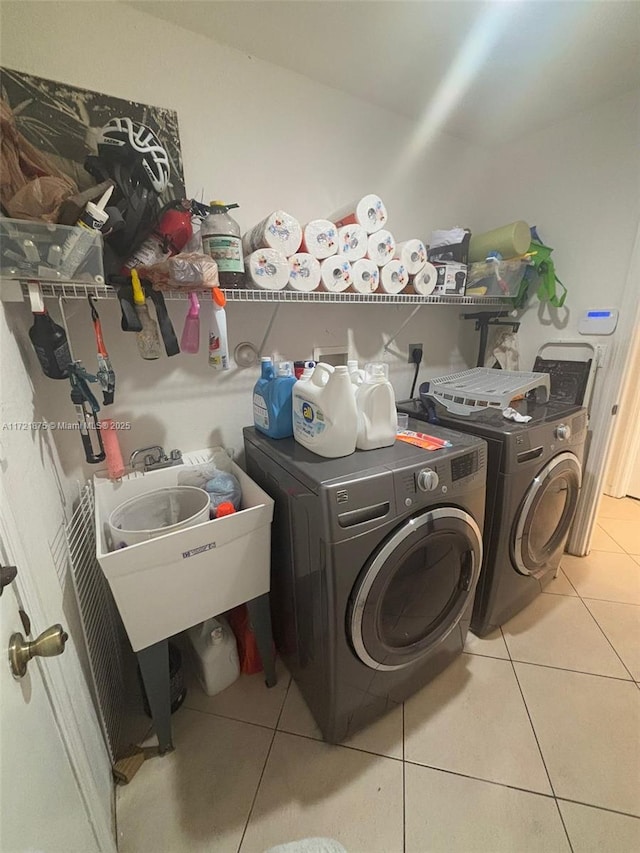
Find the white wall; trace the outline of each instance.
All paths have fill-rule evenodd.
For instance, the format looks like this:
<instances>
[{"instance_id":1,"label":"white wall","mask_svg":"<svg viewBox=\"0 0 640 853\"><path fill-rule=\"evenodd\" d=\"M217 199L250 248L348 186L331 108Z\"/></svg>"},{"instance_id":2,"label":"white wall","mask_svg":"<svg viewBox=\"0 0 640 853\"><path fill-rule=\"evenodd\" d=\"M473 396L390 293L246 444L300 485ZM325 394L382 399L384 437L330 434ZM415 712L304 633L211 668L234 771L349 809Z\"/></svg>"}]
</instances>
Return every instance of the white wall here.
<instances>
[{"instance_id":1,"label":"white wall","mask_svg":"<svg viewBox=\"0 0 640 853\"><path fill-rule=\"evenodd\" d=\"M389 185L389 172L413 129L411 122L305 78L117 4L3 3L2 62L9 67L123 97L174 108L178 111L187 190L191 195L239 201L238 219L244 229L280 206L303 220L324 215L348 199L384 186L391 228L399 239L428 235L433 227L445 227L465 220L466 184L477 160L478 149L452 138L439 137L404 182ZM251 389L257 377L257 370L235 370L218 377L204 364L204 353L144 364L138 357L133 336L120 333L118 304L110 301L102 306L106 341L119 379L113 417L133 422L133 430L120 434L124 452L156 442L186 450L217 442L240 449L242 426L251 422ZM313 345L350 345L353 358L382 358L383 330L392 335L409 314L410 307L281 305L269 346L290 359L311 357ZM425 307L398 338L398 356L386 356L398 398L408 397L412 372L406 362L408 342L425 342L425 359L420 378L463 366L475 356L475 332L459 321L457 308ZM269 305L228 305L231 350L241 339L260 343L273 309ZM76 302L68 308L75 353L90 367L96 361L87 306ZM43 380L42 397L48 414L58 419L71 412L62 390ZM66 474L76 476L80 445L78 435L56 435ZM179 336L187 306L173 303L170 313ZM17 332L25 342L29 313L24 305ZM90 44L95 61L79 60L83 44ZM30 357L30 372L38 370Z\"/></svg>"},{"instance_id":2,"label":"white wall","mask_svg":"<svg viewBox=\"0 0 640 853\"><path fill-rule=\"evenodd\" d=\"M534 298L524 315L520 336L523 369L529 369L540 345L550 339L578 339L577 324L581 312L590 307L615 307L620 304L640 215L640 172L638 156L640 137L640 94L636 91L603 103L596 109L582 112L514 143L497 148L487 162L482 178L472 194L474 207L470 218L477 232L519 219L537 225L542 239L554 249L553 257L558 275L569 291L564 308L556 311L546 309L541 319L539 302ZM610 343L612 339L600 338L594 342Z\"/></svg>"}]
</instances>

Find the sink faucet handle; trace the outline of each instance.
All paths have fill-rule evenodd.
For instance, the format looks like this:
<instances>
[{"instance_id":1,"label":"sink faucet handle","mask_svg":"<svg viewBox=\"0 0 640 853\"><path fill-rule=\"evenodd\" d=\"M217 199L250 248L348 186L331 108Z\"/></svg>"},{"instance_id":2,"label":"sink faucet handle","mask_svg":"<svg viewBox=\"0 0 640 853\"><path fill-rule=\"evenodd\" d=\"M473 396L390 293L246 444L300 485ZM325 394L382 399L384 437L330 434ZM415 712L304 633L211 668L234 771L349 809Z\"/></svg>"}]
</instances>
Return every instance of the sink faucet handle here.
<instances>
[{"instance_id":1,"label":"sink faucet handle","mask_svg":"<svg viewBox=\"0 0 640 853\"><path fill-rule=\"evenodd\" d=\"M145 454L143 458L145 467L151 464L155 464L167 459L163 446L158 445L155 445L134 450L131 454L129 463L132 468L136 465L138 456ZM153 451L155 451L157 455L153 456Z\"/></svg>"}]
</instances>

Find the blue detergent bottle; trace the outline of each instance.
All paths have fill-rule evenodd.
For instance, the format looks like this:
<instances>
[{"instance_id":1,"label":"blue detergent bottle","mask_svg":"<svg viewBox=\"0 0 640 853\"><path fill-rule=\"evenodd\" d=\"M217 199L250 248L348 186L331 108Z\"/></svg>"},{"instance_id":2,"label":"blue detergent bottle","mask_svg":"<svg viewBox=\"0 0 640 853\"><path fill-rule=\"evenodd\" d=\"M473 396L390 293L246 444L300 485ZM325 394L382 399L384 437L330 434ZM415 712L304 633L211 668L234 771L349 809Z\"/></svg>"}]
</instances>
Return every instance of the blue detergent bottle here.
<instances>
[{"instance_id":1,"label":"blue detergent bottle","mask_svg":"<svg viewBox=\"0 0 640 853\"><path fill-rule=\"evenodd\" d=\"M278 363L275 377L266 385L266 397L269 425L265 433L272 438L279 439L293 436L292 407L292 391L296 381L293 362L288 361Z\"/></svg>"},{"instance_id":2,"label":"blue detergent bottle","mask_svg":"<svg viewBox=\"0 0 640 853\"><path fill-rule=\"evenodd\" d=\"M274 380L275 374L272 357L261 357L261 375L254 387L253 394L253 410L254 424L257 429L267 435L271 435L270 429L271 423L267 402L267 389L270 382Z\"/></svg>"}]
</instances>

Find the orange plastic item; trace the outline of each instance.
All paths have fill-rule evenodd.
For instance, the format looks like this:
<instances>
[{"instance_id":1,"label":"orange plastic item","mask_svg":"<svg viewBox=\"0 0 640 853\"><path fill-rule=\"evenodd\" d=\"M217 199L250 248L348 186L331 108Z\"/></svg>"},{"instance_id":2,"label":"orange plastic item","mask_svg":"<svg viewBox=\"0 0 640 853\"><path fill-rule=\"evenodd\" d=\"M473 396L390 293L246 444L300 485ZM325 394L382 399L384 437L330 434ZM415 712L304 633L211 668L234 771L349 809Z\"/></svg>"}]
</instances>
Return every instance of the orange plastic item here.
<instances>
[{"instance_id":1,"label":"orange plastic item","mask_svg":"<svg viewBox=\"0 0 640 853\"><path fill-rule=\"evenodd\" d=\"M226 615L237 640L241 674L255 674L261 672L263 668L261 659L258 650L255 635L250 623L247 607L243 604L228 611Z\"/></svg>"},{"instance_id":2,"label":"orange plastic item","mask_svg":"<svg viewBox=\"0 0 640 853\"><path fill-rule=\"evenodd\" d=\"M397 433L396 438L407 443L420 447L426 450L437 450L451 445L445 440L426 434L409 430L404 430Z\"/></svg>"},{"instance_id":3,"label":"orange plastic item","mask_svg":"<svg viewBox=\"0 0 640 853\"><path fill-rule=\"evenodd\" d=\"M232 514L236 512L235 508L232 502L228 501L222 501L217 507L215 511L215 517L218 518L226 516Z\"/></svg>"}]
</instances>

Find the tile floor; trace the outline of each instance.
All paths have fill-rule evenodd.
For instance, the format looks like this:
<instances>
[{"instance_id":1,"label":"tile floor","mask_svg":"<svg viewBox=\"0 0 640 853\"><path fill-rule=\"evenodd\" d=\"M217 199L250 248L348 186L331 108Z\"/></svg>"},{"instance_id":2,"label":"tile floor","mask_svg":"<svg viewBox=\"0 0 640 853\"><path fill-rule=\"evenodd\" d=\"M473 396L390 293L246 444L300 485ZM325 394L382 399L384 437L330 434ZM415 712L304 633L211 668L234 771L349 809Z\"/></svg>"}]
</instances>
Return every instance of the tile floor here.
<instances>
[{"instance_id":1,"label":"tile floor","mask_svg":"<svg viewBox=\"0 0 640 853\"><path fill-rule=\"evenodd\" d=\"M326 746L300 694L281 665L277 688L266 690L261 676L242 677L222 694L209 698L192 682L185 705L173 718L176 751L145 764L129 786L117 789L119 853L259 853L274 845L309 836L333 836L351 853L390 853L438 851L454 853L543 851L547 853L638 853L640 843L640 502L603 498L592 553L584 559L565 556L559 576L532 605L486 639L470 637L465 654L434 681L396 710L340 746Z\"/></svg>"}]
</instances>

